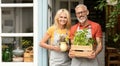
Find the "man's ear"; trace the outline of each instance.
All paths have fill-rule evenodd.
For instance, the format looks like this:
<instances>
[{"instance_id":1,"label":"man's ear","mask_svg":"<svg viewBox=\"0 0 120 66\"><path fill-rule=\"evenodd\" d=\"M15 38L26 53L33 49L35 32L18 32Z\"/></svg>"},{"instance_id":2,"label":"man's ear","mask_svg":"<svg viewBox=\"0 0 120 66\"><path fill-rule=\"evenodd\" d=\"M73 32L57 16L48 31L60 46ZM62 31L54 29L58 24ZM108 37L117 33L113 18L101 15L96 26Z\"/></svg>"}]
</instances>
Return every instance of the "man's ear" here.
<instances>
[{"instance_id":1,"label":"man's ear","mask_svg":"<svg viewBox=\"0 0 120 66\"><path fill-rule=\"evenodd\" d=\"M87 15L89 15L89 10L87 10Z\"/></svg>"}]
</instances>

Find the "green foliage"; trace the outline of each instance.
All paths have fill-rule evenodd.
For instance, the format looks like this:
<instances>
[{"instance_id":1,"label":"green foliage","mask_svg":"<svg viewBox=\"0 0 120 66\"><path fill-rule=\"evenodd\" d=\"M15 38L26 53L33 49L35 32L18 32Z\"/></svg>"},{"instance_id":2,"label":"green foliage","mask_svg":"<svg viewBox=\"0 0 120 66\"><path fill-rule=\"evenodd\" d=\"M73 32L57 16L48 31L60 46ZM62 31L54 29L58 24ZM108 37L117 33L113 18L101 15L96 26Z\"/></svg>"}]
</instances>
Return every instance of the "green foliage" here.
<instances>
[{"instance_id":1,"label":"green foliage","mask_svg":"<svg viewBox=\"0 0 120 66\"><path fill-rule=\"evenodd\" d=\"M108 28L114 28L117 23L117 18L119 13L120 15L120 0L117 1L119 2L115 5L110 5L113 7L113 11L111 12L109 16L105 16L108 18L108 22L106 22L106 28L110 29ZM94 8L97 10L99 10L104 11L102 10L108 6L108 2L107 4L106 0L99 0L97 3L99 4Z\"/></svg>"},{"instance_id":2,"label":"green foliage","mask_svg":"<svg viewBox=\"0 0 120 66\"><path fill-rule=\"evenodd\" d=\"M115 34L113 37L113 41L116 42L120 39L120 34Z\"/></svg>"},{"instance_id":3,"label":"green foliage","mask_svg":"<svg viewBox=\"0 0 120 66\"><path fill-rule=\"evenodd\" d=\"M26 37L22 38L22 42L21 40L22 46L24 48L26 48L30 46L33 46L33 39L30 37Z\"/></svg>"},{"instance_id":4,"label":"green foliage","mask_svg":"<svg viewBox=\"0 0 120 66\"><path fill-rule=\"evenodd\" d=\"M74 45L80 45L87 46L93 44L94 44L95 41L91 38L88 38L87 35L88 32L87 29L83 29L83 31L77 31L75 34L75 36L73 42Z\"/></svg>"},{"instance_id":5,"label":"green foliage","mask_svg":"<svg viewBox=\"0 0 120 66\"><path fill-rule=\"evenodd\" d=\"M104 8L102 7L104 7L108 4L106 4L106 0L101 0L97 1L98 5L94 8L97 10L101 10L102 12Z\"/></svg>"},{"instance_id":6,"label":"green foliage","mask_svg":"<svg viewBox=\"0 0 120 66\"><path fill-rule=\"evenodd\" d=\"M67 42L65 43L69 44L69 37L70 36L66 35L63 34L59 36L59 42L57 43L63 42Z\"/></svg>"},{"instance_id":7,"label":"green foliage","mask_svg":"<svg viewBox=\"0 0 120 66\"><path fill-rule=\"evenodd\" d=\"M114 42L112 43L117 43L117 40L118 42L120 38L120 34L116 31L114 29L115 27L118 23L118 16L120 13L120 0L117 0L118 1L117 4L113 5L109 5L112 9L112 10L108 12L110 12L109 16L107 13L106 15L106 19L107 17L106 21L107 19L106 26L107 31L110 31L106 33L109 33L107 34L108 40L109 43ZM108 8L107 10L108 3L105 1L107 0L99 0L98 3L98 4L95 8L95 9L103 11L102 10L105 8L107 12ZM111 2L114 1L115 3L116 0L111 0Z\"/></svg>"}]
</instances>

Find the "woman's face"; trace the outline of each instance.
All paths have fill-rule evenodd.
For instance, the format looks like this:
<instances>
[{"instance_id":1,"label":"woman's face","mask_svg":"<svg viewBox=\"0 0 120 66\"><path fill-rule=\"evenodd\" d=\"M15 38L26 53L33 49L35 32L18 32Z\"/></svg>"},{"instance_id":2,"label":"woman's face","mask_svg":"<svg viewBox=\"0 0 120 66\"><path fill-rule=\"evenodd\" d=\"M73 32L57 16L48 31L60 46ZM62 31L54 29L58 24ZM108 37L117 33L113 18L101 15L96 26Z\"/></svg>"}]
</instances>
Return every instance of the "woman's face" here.
<instances>
[{"instance_id":1,"label":"woman's face","mask_svg":"<svg viewBox=\"0 0 120 66\"><path fill-rule=\"evenodd\" d=\"M58 23L63 26L64 25L66 24L68 20L67 19L67 14L63 13L61 13L58 18Z\"/></svg>"}]
</instances>

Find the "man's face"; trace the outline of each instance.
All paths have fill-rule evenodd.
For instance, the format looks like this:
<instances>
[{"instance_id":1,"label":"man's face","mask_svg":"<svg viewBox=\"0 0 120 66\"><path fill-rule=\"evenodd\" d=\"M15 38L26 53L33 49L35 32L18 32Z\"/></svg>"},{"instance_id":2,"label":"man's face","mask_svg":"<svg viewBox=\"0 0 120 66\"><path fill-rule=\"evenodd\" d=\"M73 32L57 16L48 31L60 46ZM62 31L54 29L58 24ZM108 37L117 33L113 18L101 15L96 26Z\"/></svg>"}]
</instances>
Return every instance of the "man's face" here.
<instances>
[{"instance_id":1,"label":"man's face","mask_svg":"<svg viewBox=\"0 0 120 66\"><path fill-rule=\"evenodd\" d=\"M80 23L84 23L87 19L88 12L84 7L80 7L76 9L76 14L77 18Z\"/></svg>"}]
</instances>

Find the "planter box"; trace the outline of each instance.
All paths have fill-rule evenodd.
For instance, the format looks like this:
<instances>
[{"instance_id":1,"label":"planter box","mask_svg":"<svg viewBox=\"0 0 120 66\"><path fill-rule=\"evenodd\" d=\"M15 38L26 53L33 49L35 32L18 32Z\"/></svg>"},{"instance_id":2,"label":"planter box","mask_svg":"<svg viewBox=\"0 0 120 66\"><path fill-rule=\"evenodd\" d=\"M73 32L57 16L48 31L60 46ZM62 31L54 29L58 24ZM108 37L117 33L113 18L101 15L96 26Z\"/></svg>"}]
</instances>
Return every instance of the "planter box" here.
<instances>
[{"instance_id":1,"label":"planter box","mask_svg":"<svg viewBox=\"0 0 120 66\"><path fill-rule=\"evenodd\" d=\"M33 57L33 53L29 53L25 52L24 55L24 57Z\"/></svg>"},{"instance_id":2,"label":"planter box","mask_svg":"<svg viewBox=\"0 0 120 66\"><path fill-rule=\"evenodd\" d=\"M33 47L29 47L25 49L24 56L24 62L33 62Z\"/></svg>"},{"instance_id":3,"label":"planter box","mask_svg":"<svg viewBox=\"0 0 120 66\"><path fill-rule=\"evenodd\" d=\"M24 62L33 62L33 53L29 53L25 52L24 55Z\"/></svg>"},{"instance_id":4,"label":"planter box","mask_svg":"<svg viewBox=\"0 0 120 66\"><path fill-rule=\"evenodd\" d=\"M33 58L29 57L24 57L24 62L33 62Z\"/></svg>"},{"instance_id":5,"label":"planter box","mask_svg":"<svg viewBox=\"0 0 120 66\"><path fill-rule=\"evenodd\" d=\"M93 50L93 46L92 45L88 46L75 45L71 45L71 50L75 50L75 56L78 57L87 57Z\"/></svg>"}]
</instances>

